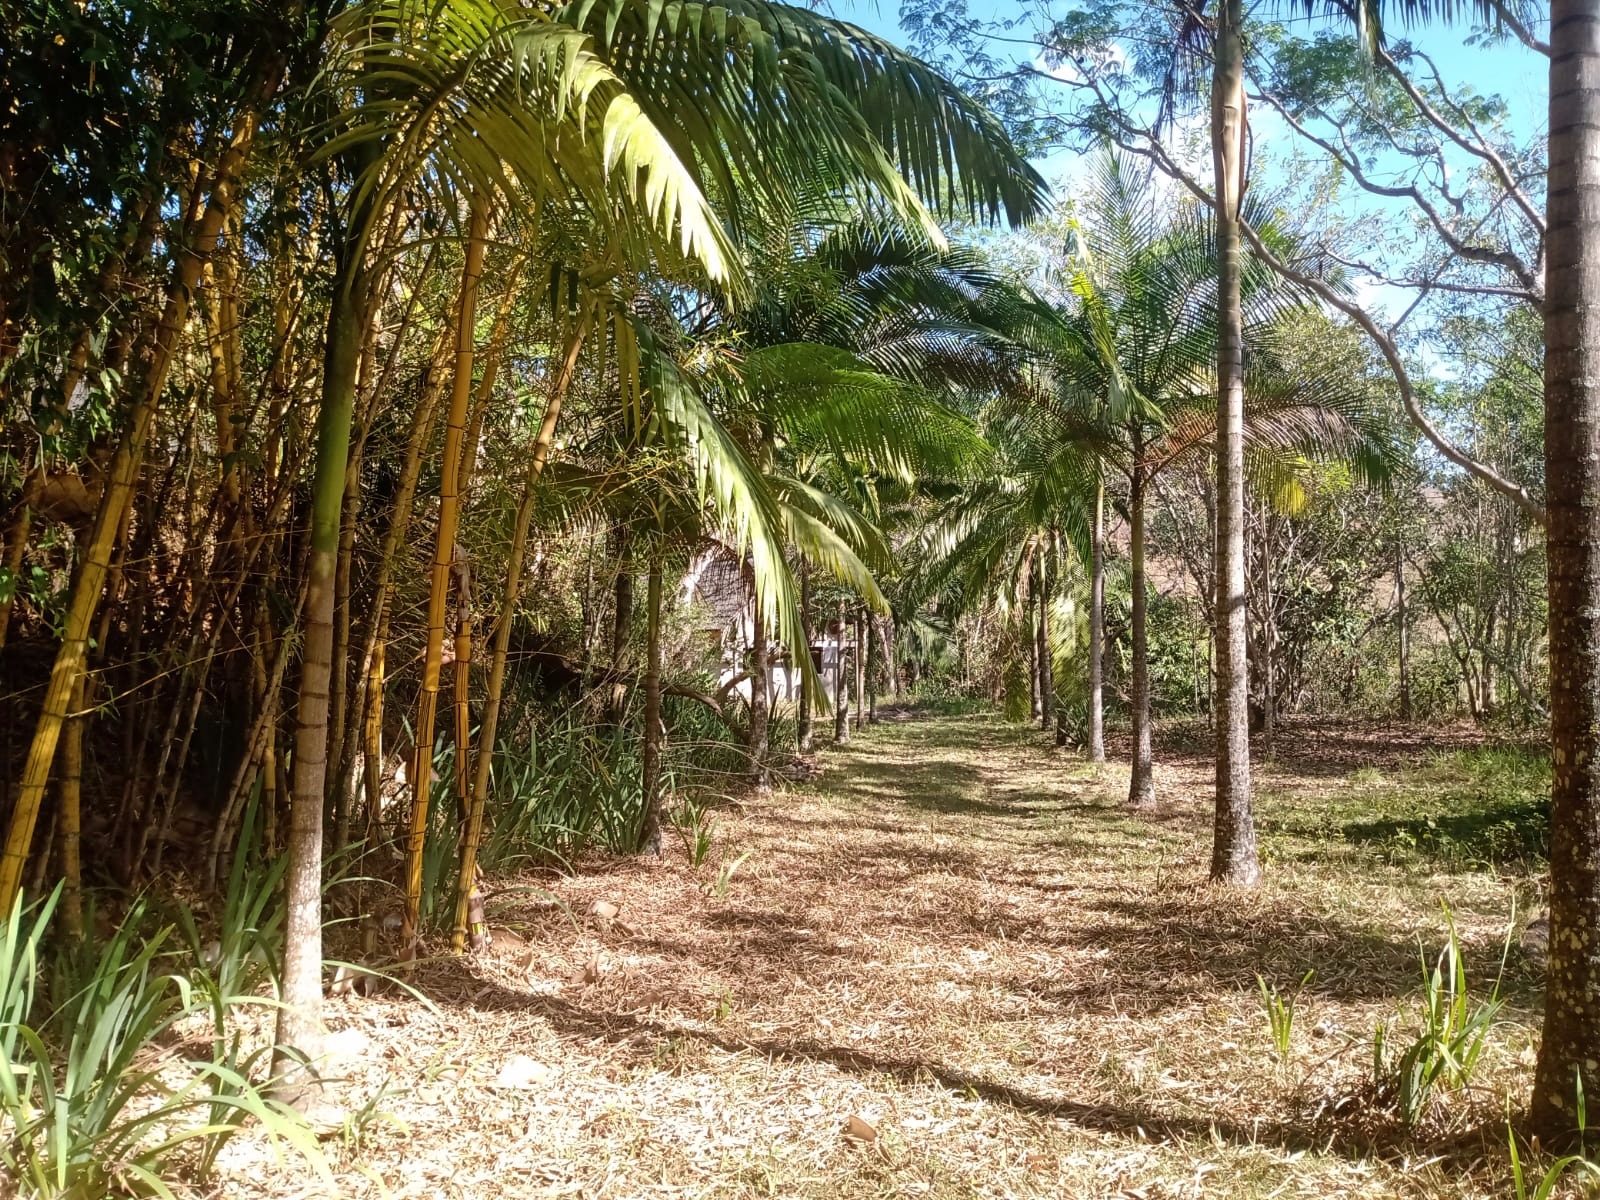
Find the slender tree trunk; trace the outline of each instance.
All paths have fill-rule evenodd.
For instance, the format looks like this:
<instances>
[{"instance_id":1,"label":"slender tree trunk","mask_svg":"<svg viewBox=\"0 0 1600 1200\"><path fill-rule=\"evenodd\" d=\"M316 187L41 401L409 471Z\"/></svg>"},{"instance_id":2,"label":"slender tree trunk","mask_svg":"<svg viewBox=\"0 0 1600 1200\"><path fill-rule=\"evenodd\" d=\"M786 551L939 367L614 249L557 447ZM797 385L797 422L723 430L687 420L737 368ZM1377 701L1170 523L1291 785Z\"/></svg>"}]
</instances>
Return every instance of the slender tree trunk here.
<instances>
[{"instance_id":1,"label":"slender tree trunk","mask_svg":"<svg viewBox=\"0 0 1600 1200\"><path fill-rule=\"evenodd\" d=\"M1048 568L1049 556L1047 547L1042 547L1038 562L1039 614L1037 628L1037 654L1040 666L1040 720L1042 729L1049 730L1055 718L1055 690L1050 645L1049 623L1050 583Z\"/></svg>"},{"instance_id":2,"label":"slender tree trunk","mask_svg":"<svg viewBox=\"0 0 1600 1200\"><path fill-rule=\"evenodd\" d=\"M370 278L353 237L340 249L345 260L336 283L328 319L322 402L318 423L316 466L312 486L312 522L300 682L297 705L285 899L283 983L276 1030L273 1069L290 1099L304 1103L314 1097L316 1068L302 1069L321 1056L325 1031L322 1024L322 863L331 675L343 665L334 663L335 578L362 331L362 317Z\"/></svg>"},{"instance_id":3,"label":"slender tree trunk","mask_svg":"<svg viewBox=\"0 0 1600 1200\"><path fill-rule=\"evenodd\" d=\"M390 582L399 551L409 531L423 454L430 436L442 387L437 381L442 376L449 339L442 337L408 432L406 455L390 516L379 550L377 572L371 604L371 617L363 645L353 709L362 714L367 851L372 850L381 814L382 729L384 701L385 651L392 614Z\"/></svg>"},{"instance_id":4,"label":"slender tree trunk","mask_svg":"<svg viewBox=\"0 0 1600 1200\"><path fill-rule=\"evenodd\" d=\"M897 649L897 626L892 612L883 619L883 641L885 656L885 664L891 704L899 704L901 697L901 690Z\"/></svg>"},{"instance_id":5,"label":"slender tree trunk","mask_svg":"<svg viewBox=\"0 0 1600 1200\"><path fill-rule=\"evenodd\" d=\"M797 702L796 718L797 736L797 752L803 755L811 753L814 748L813 716L810 692L805 685L803 672L802 681ZM800 565L801 588L800 617L804 652L810 656L812 591L810 569L803 561Z\"/></svg>"},{"instance_id":6,"label":"slender tree trunk","mask_svg":"<svg viewBox=\"0 0 1600 1200\"><path fill-rule=\"evenodd\" d=\"M454 773L459 837L458 856L467 865L466 838L481 838L483 808L475 804L476 769L470 722L470 671L472 660L471 565L462 546L456 545L452 568L456 584L456 621L453 670L454 714ZM495 320L463 443L458 473L459 505L466 504L477 462L481 436L514 303L521 263L508 280ZM457 879L457 918L452 924L452 950L462 954L468 936L475 951L490 944L475 848L469 866ZM492 744L486 752L492 757Z\"/></svg>"},{"instance_id":7,"label":"slender tree trunk","mask_svg":"<svg viewBox=\"0 0 1600 1200\"><path fill-rule=\"evenodd\" d=\"M1091 538L1091 585L1088 644L1089 666L1088 729L1088 757L1090 762L1101 763L1105 761L1103 708L1104 541L1104 484L1102 480L1097 487L1096 503Z\"/></svg>"},{"instance_id":8,"label":"slender tree trunk","mask_svg":"<svg viewBox=\"0 0 1600 1200\"><path fill-rule=\"evenodd\" d=\"M1551 822L1549 947L1543 1032L1530 1115L1533 1128L1550 1142L1566 1142L1577 1128L1577 1084L1586 1098L1600 1095L1600 877L1600 573L1600 5L1593 0L1552 0L1550 34L1548 229L1549 264L1546 279L1545 439L1548 523L1549 656L1553 771Z\"/></svg>"},{"instance_id":9,"label":"slender tree trunk","mask_svg":"<svg viewBox=\"0 0 1600 1200\"><path fill-rule=\"evenodd\" d=\"M63 927L71 938L81 939L84 933L83 920L81 862L81 794L83 733L88 714L84 713L85 676L80 675L71 696L72 713L68 718L63 734L62 765L59 789L59 823L63 885L61 908Z\"/></svg>"},{"instance_id":10,"label":"slender tree trunk","mask_svg":"<svg viewBox=\"0 0 1600 1200\"><path fill-rule=\"evenodd\" d=\"M618 567L614 582L614 617L611 653L611 668L614 681L612 685L609 705L610 721L619 726L623 721L628 689L624 679L629 634L632 626L634 605L634 580L628 559L630 540L626 529L619 529L617 536Z\"/></svg>"},{"instance_id":11,"label":"slender tree trunk","mask_svg":"<svg viewBox=\"0 0 1600 1200\"><path fill-rule=\"evenodd\" d=\"M453 671L454 725L454 783L461 854L465 857L464 840L475 831L471 829L473 809L473 749L471 741L469 691L472 650L470 568L464 553L457 553L452 572L456 581L456 624ZM466 898L466 926L474 949L482 949L488 942L483 895L478 885L479 877L474 854L473 870L458 878L458 893L464 889ZM458 954L465 948L457 938L462 931L452 925L452 949Z\"/></svg>"},{"instance_id":12,"label":"slender tree trunk","mask_svg":"<svg viewBox=\"0 0 1600 1200\"><path fill-rule=\"evenodd\" d=\"M470 806L472 745L470 734L470 701L469 690L472 643L471 634L471 599L470 566L464 553L458 553L453 563L452 574L456 582L456 614L453 669L454 742L455 748L455 783L459 827L465 831Z\"/></svg>"},{"instance_id":13,"label":"slender tree trunk","mask_svg":"<svg viewBox=\"0 0 1600 1200\"><path fill-rule=\"evenodd\" d=\"M1413 709L1410 683L1409 634L1404 573L1404 563L1402 549L1397 538L1395 553L1395 581L1397 612L1399 694L1399 718L1407 722L1412 719Z\"/></svg>"},{"instance_id":14,"label":"slender tree trunk","mask_svg":"<svg viewBox=\"0 0 1600 1200\"><path fill-rule=\"evenodd\" d=\"M867 636L867 724L877 724L877 680L881 656L879 645L877 618L872 614L868 614L865 619Z\"/></svg>"},{"instance_id":15,"label":"slender tree trunk","mask_svg":"<svg viewBox=\"0 0 1600 1200\"><path fill-rule=\"evenodd\" d=\"M836 745L847 745L850 740L848 685L845 669L845 644L846 614L845 603L841 600L838 607L837 620L836 655L834 673L834 740Z\"/></svg>"},{"instance_id":16,"label":"slender tree trunk","mask_svg":"<svg viewBox=\"0 0 1600 1200\"><path fill-rule=\"evenodd\" d=\"M573 328L547 400L546 410L529 459L522 497L516 513L506 579L494 639L467 820L461 843L461 860L457 886L453 943L458 950L464 948L468 937L473 894L476 884L477 860L487 803L509 652L510 635L518 601L538 483L553 443L553 434L590 325L586 316Z\"/></svg>"},{"instance_id":17,"label":"slender tree trunk","mask_svg":"<svg viewBox=\"0 0 1600 1200\"><path fill-rule=\"evenodd\" d=\"M1026 579L1023 586L1027 589L1027 599L1023 609L1023 635L1027 648L1029 663L1030 701L1030 720L1036 722L1040 721L1042 713L1041 664L1037 634L1037 621L1035 611L1037 599L1037 589L1033 584L1033 564L1030 560L1025 569Z\"/></svg>"},{"instance_id":18,"label":"slender tree trunk","mask_svg":"<svg viewBox=\"0 0 1600 1200\"><path fill-rule=\"evenodd\" d=\"M263 664L259 667L257 710L246 748L227 793L221 813L214 827L207 857L207 887L214 887L218 878L223 875L222 862L225 848L253 776L258 774L262 781L262 812L267 853L275 852L276 790L275 737L280 693L294 639L287 634L279 639L270 673L264 669L264 654L270 633L264 616L258 621L257 658Z\"/></svg>"},{"instance_id":19,"label":"slender tree trunk","mask_svg":"<svg viewBox=\"0 0 1600 1200\"><path fill-rule=\"evenodd\" d=\"M1262 680L1262 734L1265 754L1270 762L1274 752L1278 713L1276 644L1277 632L1272 565L1274 551L1271 513L1263 513L1262 530L1261 586L1263 594L1261 598L1262 625L1261 636Z\"/></svg>"},{"instance_id":20,"label":"slender tree trunk","mask_svg":"<svg viewBox=\"0 0 1600 1200\"><path fill-rule=\"evenodd\" d=\"M124 512L131 500L138 471L203 266L215 250L256 131L254 108L243 113L217 168L214 191L191 237L178 251L165 305L134 389L126 430L112 461L101 500L74 583L61 639L14 801L0 858L0 912L10 912L20 888L30 847L71 696L84 666L90 629L104 589L117 531L122 527ZM273 73L257 97L262 104L276 91L277 75Z\"/></svg>"},{"instance_id":21,"label":"slender tree trunk","mask_svg":"<svg viewBox=\"0 0 1600 1200\"><path fill-rule=\"evenodd\" d=\"M1242 42L1243 0L1219 0L1212 93L1212 143L1217 196L1217 240L1219 291L1216 565L1217 721L1216 783L1212 880L1252 886L1261 878L1252 813L1249 730L1248 621L1245 592L1243 439L1244 425L1243 354L1240 264L1240 218L1245 176L1245 103Z\"/></svg>"},{"instance_id":22,"label":"slender tree trunk","mask_svg":"<svg viewBox=\"0 0 1600 1200\"><path fill-rule=\"evenodd\" d=\"M1147 634L1147 594L1145 560L1145 487L1144 466L1136 462L1132 471L1129 500L1130 522L1130 583L1132 595L1131 635L1132 647L1131 680L1132 753L1128 803L1135 808L1152 808L1156 802L1154 786L1151 729L1151 705Z\"/></svg>"},{"instance_id":23,"label":"slender tree trunk","mask_svg":"<svg viewBox=\"0 0 1600 1200\"><path fill-rule=\"evenodd\" d=\"M858 609L855 615L853 635L854 641L854 692L855 726L857 730L861 729L865 715L865 699L866 649L864 633L864 623L862 611Z\"/></svg>"},{"instance_id":24,"label":"slender tree trunk","mask_svg":"<svg viewBox=\"0 0 1600 1200\"><path fill-rule=\"evenodd\" d=\"M651 559L647 585L647 642L643 732L641 762L643 805L639 850L653 855L661 854L661 681L662 649L661 645L662 565L657 555Z\"/></svg>"},{"instance_id":25,"label":"slender tree trunk","mask_svg":"<svg viewBox=\"0 0 1600 1200\"><path fill-rule=\"evenodd\" d=\"M473 201L456 325L455 365L441 473L440 512L430 584L427 637L418 705L411 776L412 800L407 849L405 890L401 937L403 955L413 955L420 920L423 859L428 823L435 723L440 685L450 572L460 516L459 471L472 388L477 296L482 274L488 228L487 210L481 200Z\"/></svg>"},{"instance_id":26,"label":"slender tree trunk","mask_svg":"<svg viewBox=\"0 0 1600 1200\"><path fill-rule=\"evenodd\" d=\"M751 778L755 788L762 789L768 786L767 767L769 708L767 634L759 590L752 590L751 694L749 716L748 746Z\"/></svg>"}]
</instances>

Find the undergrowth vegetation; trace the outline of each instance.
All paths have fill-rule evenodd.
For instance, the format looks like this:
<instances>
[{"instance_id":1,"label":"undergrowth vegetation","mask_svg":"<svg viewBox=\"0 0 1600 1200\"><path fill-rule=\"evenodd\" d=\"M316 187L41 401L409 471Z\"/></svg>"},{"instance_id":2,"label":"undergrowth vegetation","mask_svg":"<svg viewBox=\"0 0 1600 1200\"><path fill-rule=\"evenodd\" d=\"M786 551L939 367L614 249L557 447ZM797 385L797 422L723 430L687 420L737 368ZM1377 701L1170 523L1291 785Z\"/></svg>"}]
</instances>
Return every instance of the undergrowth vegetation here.
<instances>
[{"instance_id":1,"label":"undergrowth vegetation","mask_svg":"<svg viewBox=\"0 0 1600 1200\"><path fill-rule=\"evenodd\" d=\"M247 1044L235 1018L241 1007L271 1004L255 988L269 978L271 929L252 923L273 891L239 888L235 880L215 941L199 944L193 914L181 912L181 926L163 922L144 901L134 902L103 942L83 942L50 933L61 890L29 909L18 907L0 927L0 1165L30 1200L78 1200L117 1196L174 1196L179 1177L193 1185L206 1184L223 1149L248 1123L259 1128L278 1153L287 1148L316 1173L329 1178L328 1164L312 1130L294 1109L273 1097L266 1069L269 1046Z\"/></svg>"},{"instance_id":2,"label":"undergrowth vegetation","mask_svg":"<svg viewBox=\"0 0 1600 1200\"><path fill-rule=\"evenodd\" d=\"M1545 868L1548 853L1550 766L1549 751L1517 742L1434 751L1422 765L1399 773L1372 766L1354 768L1344 778L1314 789L1314 804L1270 789L1262 820L1264 835L1302 843L1301 853L1316 855L1351 853L1376 856L1396 864L1429 864L1449 872L1501 867L1532 879Z\"/></svg>"},{"instance_id":3,"label":"undergrowth vegetation","mask_svg":"<svg viewBox=\"0 0 1600 1200\"><path fill-rule=\"evenodd\" d=\"M531 705L514 723L515 733L499 739L490 773L496 804L488 820L477 864L490 879L542 868L571 873L590 854L632 854L640 844L643 829L642 738L636 702L616 722L597 721L584 705L553 713ZM671 819L693 822L743 785L749 771L749 753L726 722L709 713L702 703L669 700L663 707L667 734L660 786L664 813ZM436 744L429 820L423 857L423 919L429 926L440 927L453 917L455 874L461 831L453 744L442 735ZM770 734L775 745L793 742L793 720L773 720Z\"/></svg>"}]
</instances>

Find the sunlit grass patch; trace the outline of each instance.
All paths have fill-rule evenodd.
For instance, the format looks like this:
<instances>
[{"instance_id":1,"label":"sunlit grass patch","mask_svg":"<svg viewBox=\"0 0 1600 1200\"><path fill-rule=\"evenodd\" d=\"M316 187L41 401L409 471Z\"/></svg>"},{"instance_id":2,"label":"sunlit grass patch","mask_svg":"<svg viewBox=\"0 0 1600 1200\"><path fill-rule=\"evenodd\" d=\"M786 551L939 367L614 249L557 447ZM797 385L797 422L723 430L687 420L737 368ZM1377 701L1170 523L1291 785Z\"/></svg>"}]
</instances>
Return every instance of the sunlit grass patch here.
<instances>
[{"instance_id":1,"label":"sunlit grass patch","mask_svg":"<svg viewBox=\"0 0 1600 1200\"><path fill-rule=\"evenodd\" d=\"M1262 834L1280 858L1304 861L1372 856L1389 863L1454 872L1494 868L1533 876L1543 870L1548 849L1549 758L1545 750L1508 744L1441 751L1413 767L1398 769L1361 768L1339 781L1301 781L1301 786L1259 789Z\"/></svg>"}]
</instances>

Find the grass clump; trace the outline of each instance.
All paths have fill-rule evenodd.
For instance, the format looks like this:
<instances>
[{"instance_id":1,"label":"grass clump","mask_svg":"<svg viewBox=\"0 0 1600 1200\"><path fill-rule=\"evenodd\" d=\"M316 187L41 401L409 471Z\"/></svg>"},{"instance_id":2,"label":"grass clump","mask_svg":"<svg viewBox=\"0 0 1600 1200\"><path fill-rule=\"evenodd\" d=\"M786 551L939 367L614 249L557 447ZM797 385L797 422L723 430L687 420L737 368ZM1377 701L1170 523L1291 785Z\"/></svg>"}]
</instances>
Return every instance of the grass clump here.
<instances>
[{"instance_id":1,"label":"grass clump","mask_svg":"<svg viewBox=\"0 0 1600 1200\"><path fill-rule=\"evenodd\" d=\"M1448 941L1431 967L1423 956L1422 1024L1413 1038L1403 1046L1395 1048L1385 1026L1379 1024L1373 1038L1373 1088L1382 1102L1394 1105L1405 1128L1415 1128L1428 1113L1437 1091L1466 1089L1473 1080L1502 1007L1500 993L1509 938L1501 962L1501 969L1486 997L1475 997L1470 991L1453 914L1445 907Z\"/></svg>"},{"instance_id":2,"label":"grass clump","mask_svg":"<svg viewBox=\"0 0 1600 1200\"><path fill-rule=\"evenodd\" d=\"M0 1163L21 1194L37 1200L81 1200L113 1196L174 1196L173 1181L181 1175L199 1183L209 1177L223 1148L247 1122L258 1122L275 1145L286 1141L323 1177L330 1175L313 1133L299 1117L252 1080L263 1052L248 1052L230 1017L256 997L220 991L222 978L245 979L219 961L206 970L178 949L172 924L147 932L149 910L136 902L113 935L99 946L70 943L51 955L48 932L60 890L30 909L18 904L0 930ZM185 1056L167 1047L197 1042L202 1052ZM235 947L247 939L230 934Z\"/></svg>"}]
</instances>

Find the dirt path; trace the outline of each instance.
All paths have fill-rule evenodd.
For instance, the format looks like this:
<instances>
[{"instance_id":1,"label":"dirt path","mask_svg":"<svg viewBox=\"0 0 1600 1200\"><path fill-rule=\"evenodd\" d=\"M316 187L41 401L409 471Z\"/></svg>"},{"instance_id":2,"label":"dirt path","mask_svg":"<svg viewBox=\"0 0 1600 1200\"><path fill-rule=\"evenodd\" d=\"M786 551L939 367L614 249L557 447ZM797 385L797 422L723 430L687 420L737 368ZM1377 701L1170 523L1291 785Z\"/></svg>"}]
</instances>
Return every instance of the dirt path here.
<instances>
[{"instance_id":1,"label":"dirt path","mask_svg":"<svg viewBox=\"0 0 1600 1200\"><path fill-rule=\"evenodd\" d=\"M421 977L439 1011L399 998L338 1001L334 1014L357 1098L391 1081L373 1105L404 1123L368 1122L361 1153L390 1196L1140 1197L1477 1195L1477 1184L1443 1165L1387 1164L1332 1150L1316 1115L1359 1086L1370 1057L1370 1031L1416 983L1417 932L1436 933L1439 895L1449 893L1467 938L1488 955L1509 911L1510 887L1488 874L1423 878L1272 830L1272 806L1330 781L1301 770L1264 775L1270 884L1249 897L1206 888L1205 761L1186 759L1162 768L1168 811L1137 820L1121 810L1119 770L1093 768L989 717L887 723L822 758L823 778L718 814L711 862L692 870L681 846L659 862L621 860L495 898L490 918L522 939L471 969L443 964ZM1255 974L1289 985L1315 969L1295 1035L1301 1065L1284 1072L1273 1063ZM621 917L605 929L582 916L596 899L618 904ZM346 1173L341 1191L380 1195L377 1185ZM865 1143L841 1134L853 1116L877 1133ZM1510 1067L1523 1048L1514 1025L1502 1051ZM752 852L719 886L719 867Z\"/></svg>"}]
</instances>

